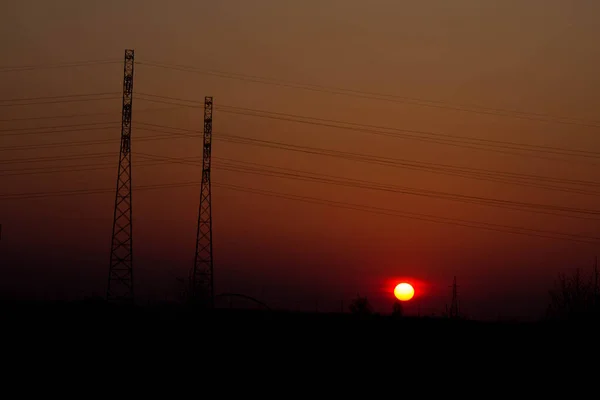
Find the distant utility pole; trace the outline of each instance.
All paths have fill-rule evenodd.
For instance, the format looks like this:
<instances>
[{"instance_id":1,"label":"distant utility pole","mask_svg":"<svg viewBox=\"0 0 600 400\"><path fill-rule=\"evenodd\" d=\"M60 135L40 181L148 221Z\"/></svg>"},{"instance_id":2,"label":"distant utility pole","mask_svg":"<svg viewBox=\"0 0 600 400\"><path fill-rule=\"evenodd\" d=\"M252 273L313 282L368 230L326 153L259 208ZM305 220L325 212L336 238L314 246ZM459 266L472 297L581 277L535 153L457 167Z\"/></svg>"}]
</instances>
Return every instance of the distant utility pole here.
<instances>
[{"instance_id":1,"label":"distant utility pole","mask_svg":"<svg viewBox=\"0 0 600 400\"><path fill-rule=\"evenodd\" d=\"M125 50L123 88L122 113L122 124L119 163L117 178L113 223L110 263L107 292L107 300L111 302L126 303L133 303L134 297L132 258L132 196L131 173L131 127L134 69L134 50Z\"/></svg>"},{"instance_id":2,"label":"distant utility pole","mask_svg":"<svg viewBox=\"0 0 600 400\"><path fill-rule=\"evenodd\" d=\"M594 272L594 296L593 303L595 309L598 305L599 278L598 273L597 256L595 257ZM1 224L0 227L1 229Z\"/></svg>"},{"instance_id":3,"label":"distant utility pole","mask_svg":"<svg viewBox=\"0 0 600 400\"><path fill-rule=\"evenodd\" d=\"M458 300L457 289L456 276L454 276L452 288L452 300L449 312L449 317L452 318L458 318L459 316L459 305Z\"/></svg>"},{"instance_id":4,"label":"distant utility pole","mask_svg":"<svg viewBox=\"0 0 600 400\"><path fill-rule=\"evenodd\" d=\"M202 175L200 193L200 202L198 215L196 247L194 265L192 277L192 295L194 303L210 307L214 307L213 253L212 236L211 186L210 172L211 168L212 117L213 103L213 97L205 97L204 112L203 164L202 165Z\"/></svg>"}]
</instances>

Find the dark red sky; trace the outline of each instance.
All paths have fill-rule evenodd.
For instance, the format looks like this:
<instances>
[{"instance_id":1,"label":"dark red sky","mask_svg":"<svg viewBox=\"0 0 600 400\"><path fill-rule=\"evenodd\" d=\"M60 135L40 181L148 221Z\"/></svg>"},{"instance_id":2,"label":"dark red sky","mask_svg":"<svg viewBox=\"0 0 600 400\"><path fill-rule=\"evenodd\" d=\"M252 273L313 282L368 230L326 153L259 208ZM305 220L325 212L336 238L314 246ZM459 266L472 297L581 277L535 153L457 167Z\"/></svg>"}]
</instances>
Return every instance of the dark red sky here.
<instances>
[{"instance_id":1,"label":"dark red sky","mask_svg":"<svg viewBox=\"0 0 600 400\"><path fill-rule=\"evenodd\" d=\"M597 209L598 158L599 95L598 2L461 0L452 2L356 1L170 1L90 2L29 0L4 2L0 7L0 47L2 67L113 59L118 62L85 67L0 71L1 100L82 94L118 93L108 99L33 105L0 102L2 170L0 220L3 230L0 252L4 272L0 285L4 292L49 297L76 297L105 291L118 148L123 49L135 48L136 60L133 130L134 186L199 181L199 168L188 164L144 165L144 156L200 157L200 139L142 140L161 133L149 131L147 123L200 131L203 107L180 107L143 100L141 93L200 101L207 95L215 96L214 182L448 218L600 237L600 227L589 212ZM213 188L215 272L217 292L238 291L260 298L277 307L336 309L358 292L370 297L381 312L391 309L389 282L401 276L425 283L419 299L422 312L439 312L450 299L451 276L458 275L464 311L479 317L539 315L556 272L574 267L591 267L598 245L512 234L336 208ZM163 298L176 292L175 276L185 276L193 258L199 186L134 192L136 284L140 298ZM362 180L407 188L587 210L586 219L513 210L445 199L246 174L224 169L224 159ZM228 113L225 105L414 131L385 135ZM230 142L228 135L405 160L403 168ZM538 178L529 183L554 186L554 190L476 179L422 170L430 163L510 174L538 175L562 180L551 184ZM301 89L143 65L144 61L361 91L363 98ZM7 194L46 193L74 189L108 189L104 194L10 199ZM525 153L514 149L516 143L587 151L584 157L567 157L547 148ZM91 130L64 126L108 122L112 127ZM396 95L395 102L363 97L365 92ZM37 133L31 128L56 126L72 132ZM423 132L450 135L451 146ZM39 117L92 113L96 115L48 119ZM496 110L523 110L519 119ZM408 103L399 97L429 100ZM80 145L85 141L102 141L93 145ZM39 146L69 142L69 146ZM574 185L573 179L592 183Z\"/></svg>"}]
</instances>

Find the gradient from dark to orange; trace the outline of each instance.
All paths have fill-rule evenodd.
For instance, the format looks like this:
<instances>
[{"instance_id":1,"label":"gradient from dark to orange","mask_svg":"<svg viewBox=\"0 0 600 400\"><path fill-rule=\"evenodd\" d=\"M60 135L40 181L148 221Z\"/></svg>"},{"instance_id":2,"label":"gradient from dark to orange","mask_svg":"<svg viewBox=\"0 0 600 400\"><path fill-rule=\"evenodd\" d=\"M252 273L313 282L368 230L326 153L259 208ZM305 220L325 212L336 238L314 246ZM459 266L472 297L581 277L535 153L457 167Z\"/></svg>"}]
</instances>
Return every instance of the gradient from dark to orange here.
<instances>
[{"instance_id":1,"label":"gradient from dark to orange","mask_svg":"<svg viewBox=\"0 0 600 400\"><path fill-rule=\"evenodd\" d=\"M136 50L135 92L202 101L209 94L218 105L237 106L305 116L495 140L593 151L599 147L598 128L531 120L315 92L142 65L145 60L320 85L434 100L455 106L474 105L597 120L600 106L598 3L593 1L439 0L425 2L391 1L266 1L104 1L100 2L25 0L0 4L0 48L3 66L43 64L106 59L122 60L124 48ZM392 217L213 188L215 280L218 292L240 292L260 298L275 308L337 310L358 293L367 296L381 313L391 311L394 285L404 279L415 286L416 298L407 305L408 312L439 313L450 303L452 276L457 276L463 311L483 319L501 316L531 317L541 314L555 273L570 267L590 267L597 249L590 245ZM416 161L594 181L600 179L594 159L528 157L226 113L215 110L213 156L415 188L597 210L597 197L517 186L220 141L218 133ZM47 298L72 298L105 293L114 193L19 200L2 199L1 288L4 293ZM102 153L113 154L106 158L3 166L2 194L115 188L121 102L118 94L110 100L23 106L0 107L0 119L107 112L103 115L61 119L0 122L2 130L109 121L115 128L47 134L2 136L2 160ZM133 192L136 292L142 301L173 298L179 287L175 278L186 276L193 261L199 186ZM219 169L216 162L212 175L215 182L439 216L598 236L600 229L595 222L436 199L239 173ZM0 99L121 91L122 67L119 63L66 69L39 69L15 72L0 71ZM148 135L139 122L202 130L202 105L196 109L148 102L133 96L133 163L142 159L135 152L171 157L200 157L200 138L135 142ZM134 167L134 185L200 181L200 167L174 164ZM33 174L24 168L80 167L101 164L101 169ZM114 141L91 146L31 147L47 143L104 140ZM12 146L30 146L19 150L5 148Z\"/></svg>"}]
</instances>

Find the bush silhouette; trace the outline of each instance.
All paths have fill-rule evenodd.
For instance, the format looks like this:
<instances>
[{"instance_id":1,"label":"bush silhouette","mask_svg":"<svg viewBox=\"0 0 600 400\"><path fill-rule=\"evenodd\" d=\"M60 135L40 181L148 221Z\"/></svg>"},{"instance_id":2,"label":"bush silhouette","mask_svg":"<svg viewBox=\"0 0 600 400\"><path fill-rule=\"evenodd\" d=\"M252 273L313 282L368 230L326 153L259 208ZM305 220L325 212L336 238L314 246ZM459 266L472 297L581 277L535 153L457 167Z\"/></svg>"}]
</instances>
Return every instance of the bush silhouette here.
<instances>
[{"instance_id":1,"label":"bush silhouette","mask_svg":"<svg viewBox=\"0 0 600 400\"><path fill-rule=\"evenodd\" d=\"M349 307L351 313L355 315L368 315L372 314L372 308L366 297L362 297L358 295L351 303Z\"/></svg>"},{"instance_id":2,"label":"bush silhouette","mask_svg":"<svg viewBox=\"0 0 600 400\"><path fill-rule=\"evenodd\" d=\"M550 303L548 309L548 317L555 319L584 319L599 316L598 289L597 274L583 274L579 268L568 274L560 273L555 282L555 286L549 291L550 299Z\"/></svg>"}]
</instances>

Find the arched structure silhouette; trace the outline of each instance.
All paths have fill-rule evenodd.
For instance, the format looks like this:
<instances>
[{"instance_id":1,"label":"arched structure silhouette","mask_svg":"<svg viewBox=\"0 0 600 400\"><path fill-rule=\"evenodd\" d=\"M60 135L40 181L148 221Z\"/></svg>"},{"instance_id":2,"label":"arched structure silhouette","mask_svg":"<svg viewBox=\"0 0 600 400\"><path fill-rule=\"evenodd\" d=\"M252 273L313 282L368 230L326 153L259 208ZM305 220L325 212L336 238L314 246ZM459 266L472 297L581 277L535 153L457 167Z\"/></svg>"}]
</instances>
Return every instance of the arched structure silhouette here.
<instances>
[{"instance_id":1,"label":"arched structure silhouette","mask_svg":"<svg viewBox=\"0 0 600 400\"><path fill-rule=\"evenodd\" d=\"M233 293L222 293L214 297L216 298L229 297L234 297L241 298L252 301L253 302L264 308L264 309L271 310L269 306L262 302L250 296L244 295L245 294Z\"/></svg>"}]
</instances>

